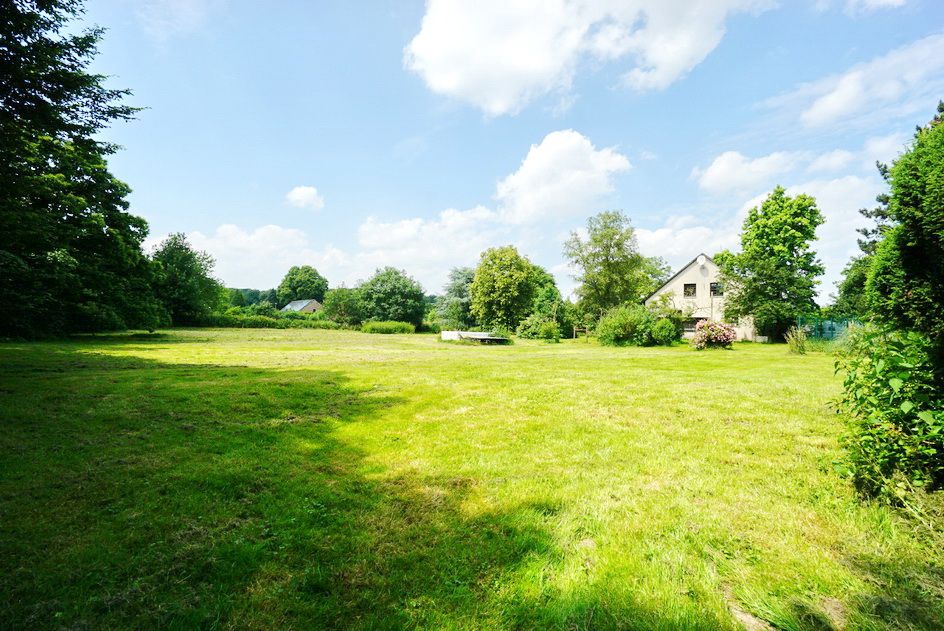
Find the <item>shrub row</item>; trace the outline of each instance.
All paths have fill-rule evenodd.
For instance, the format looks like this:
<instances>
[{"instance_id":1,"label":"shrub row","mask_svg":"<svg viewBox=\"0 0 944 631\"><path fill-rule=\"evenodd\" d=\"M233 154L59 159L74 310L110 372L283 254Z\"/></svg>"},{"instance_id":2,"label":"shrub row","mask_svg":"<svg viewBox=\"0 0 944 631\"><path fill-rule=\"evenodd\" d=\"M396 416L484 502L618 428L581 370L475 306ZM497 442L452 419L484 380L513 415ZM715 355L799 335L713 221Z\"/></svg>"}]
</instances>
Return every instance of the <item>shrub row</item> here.
<instances>
[{"instance_id":1,"label":"shrub row","mask_svg":"<svg viewBox=\"0 0 944 631\"><path fill-rule=\"evenodd\" d=\"M411 323L396 321L368 321L362 325L361 330L366 333L381 334L411 334L415 332L415 326Z\"/></svg>"},{"instance_id":2,"label":"shrub row","mask_svg":"<svg viewBox=\"0 0 944 631\"><path fill-rule=\"evenodd\" d=\"M280 317L274 317L258 315L213 314L202 317L196 326L234 328L262 328L285 329L293 328L320 329L341 329L341 325L329 320L306 318Z\"/></svg>"}]
</instances>

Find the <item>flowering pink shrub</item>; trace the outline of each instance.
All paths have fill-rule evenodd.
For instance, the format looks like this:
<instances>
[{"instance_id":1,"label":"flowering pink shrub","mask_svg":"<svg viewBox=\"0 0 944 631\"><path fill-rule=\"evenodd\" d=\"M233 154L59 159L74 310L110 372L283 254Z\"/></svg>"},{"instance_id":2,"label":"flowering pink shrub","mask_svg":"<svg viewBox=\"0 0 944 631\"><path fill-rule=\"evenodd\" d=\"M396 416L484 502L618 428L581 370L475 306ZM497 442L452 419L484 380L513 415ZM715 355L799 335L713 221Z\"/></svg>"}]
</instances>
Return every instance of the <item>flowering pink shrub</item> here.
<instances>
[{"instance_id":1,"label":"flowering pink shrub","mask_svg":"<svg viewBox=\"0 0 944 631\"><path fill-rule=\"evenodd\" d=\"M720 322L708 320L701 320L696 324L694 336L690 342L695 349L700 350L707 348L730 348L736 337L736 333L734 327Z\"/></svg>"}]
</instances>

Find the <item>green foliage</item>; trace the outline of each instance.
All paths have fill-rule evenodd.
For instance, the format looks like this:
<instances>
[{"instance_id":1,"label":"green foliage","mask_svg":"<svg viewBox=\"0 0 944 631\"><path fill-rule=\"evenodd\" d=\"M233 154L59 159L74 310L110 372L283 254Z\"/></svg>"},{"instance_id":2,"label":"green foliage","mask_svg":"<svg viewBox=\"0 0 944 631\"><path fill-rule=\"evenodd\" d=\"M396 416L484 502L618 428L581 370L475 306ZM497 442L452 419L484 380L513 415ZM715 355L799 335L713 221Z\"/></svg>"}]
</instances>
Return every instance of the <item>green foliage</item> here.
<instances>
[{"instance_id":1,"label":"green foliage","mask_svg":"<svg viewBox=\"0 0 944 631\"><path fill-rule=\"evenodd\" d=\"M896 488L902 478L914 485L937 489L944 485L944 397L936 384L931 359L933 345L927 337L919 333L894 331L869 325L852 328L837 358L836 369L843 374L844 391L839 405L849 420L848 432L842 441L847 453L843 469L852 476L858 489L867 496L886 495L893 497L900 494Z\"/></svg>"},{"instance_id":2,"label":"green foliage","mask_svg":"<svg viewBox=\"0 0 944 631\"><path fill-rule=\"evenodd\" d=\"M158 246L152 256L156 269L155 292L169 314L174 325L184 325L195 324L209 314L218 310L222 305L222 287L218 281L212 277L214 262L211 256L204 252L193 250L183 233L177 233L169 236Z\"/></svg>"},{"instance_id":3,"label":"green foliage","mask_svg":"<svg viewBox=\"0 0 944 631\"><path fill-rule=\"evenodd\" d=\"M842 271L842 278L837 284L838 293L835 298L833 304L823 310L823 314L826 318L834 320L863 320L869 315L868 301L866 293L866 283L873 256L866 254L861 256L852 258Z\"/></svg>"},{"instance_id":4,"label":"green foliage","mask_svg":"<svg viewBox=\"0 0 944 631\"><path fill-rule=\"evenodd\" d=\"M245 288L232 288L228 290L228 303L232 306L250 306L265 301L273 305L277 303L276 289L261 290Z\"/></svg>"},{"instance_id":5,"label":"green foliage","mask_svg":"<svg viewBox=\"0 0 944 631\"><path fill-rule=\"evenodd\" d=\"M788 345L790 352L796 354L805 354L807 351L808 339L805 327L791 326L787 331L785 335L785 339Z\"/></svg>"},{"instance_id":6,"label":"green foliage","mask_svg":"<svg viewBox=\"0 0 944 631\"><path fill-rule=\"evenodd\" d=\"M512 245L488 249L482 253L470 290L471 302L471 312L478 322L488 326L500 326L510 329L515 328L533 310L536 285L536 267L526 258L520 255Z\"/></svg>"},{"instance_id":7,"label":"green foliage","mask_svg":"<svg viewBox=\"0 0 944 631\"><path fill-rule=\"evenodd\" d=\"M435 304L436 315L443 327L451 329L468 329L478 325L471 311L471 286L475 276L475 269L466 267L458 267L452 269L449 276L449 280L444 289L443 295L438 298Z\"/></svg>"},{"instance_id":8,"label":"green foliage","mask_svg":"<svg viewBox=\"0 0 944 631\"><path fill-rule=\"evenodd\" d=\"M227 304L230 306L239 307L243 307L250 304L247 300L245 295L242 290L233 288L227 288L226 291Z\"/></svg>"},{"instance_id":9,"label":"green foliage","mask_svg":"<svg viewBox=\"0 0 944 631\"><path fill-rule=\"evenodd\" d=\"M204 327L233 328L260 328L283 329L326 329L330 330L342 328L340 324L320 317L315 317L315 314L272 315L259 315L229 310L225 313L216 313L203 316L193 324Z\"/></svg>"},{"instance_id":10,"label":"green foliage","mask_svg":"<svg viewBox=\"0 0 944 631\"><path fill-rule=\"evenodd\" d=\"M329 290L325 295L322 311L328 319L350 326L356 326L362 323L364 319L364 307L360 290L356 288L349 288L342 287Z\"/></svg>"},{"instance_id":11,"label":"green foliage","mask_svg":"<svg viewBox=\"0 0 944 631\"><path fill-rule=\"evenodd\" d=\"M88 73L102 30L82 29L73 23L82 13L80 1L28 1L4 3L0 13L0 285L4 290L0 308L0 336L49 336L128 327L153 328L166 322L168 316L151 292L152 270L140 247L148 231L145 220L127 213L128 186L109 173L105 157L115 151L115 146L95 139L98 133L112 121L131 118L136 109L120 103L127 91L105 88L105 76Z\"/></svg>"},{"instance_id":12,"label":"green foliage","mask_svg":"<svg viewBox=\"0 0 944 631\"><path fill-rule=\"evenodd\" d=\"M328 280L311 266L305 265L291 267L276 290L277 304L280 308L292 301L297 300L316 299L319 303L323 302L328 288Z\"/></svg>"},{"instance_id":13,"label":"green foliage","mask_svg":"<svg viewBox=\"0 0 944 631\"><path fill-rule=\"evenodd\" d=\"M555 342L559 341L561 336L561 331L557 322L547 316L536 313L531 315L521 322L516 331L516 335L521 338L528 339L540 339Z\"/></svg>"},{"instance_id":14,"label":"green foliage","mask_svg":"<svg viewBox=\"0 0 944 631\"><path fill-rule=\"evenodd\" d=\"M283 314L273 304L266 300L250 305L245 308L245 312L250 315L259 315L269 317L278 317L281 315L288 316L288 313Z\"/></svg>"},{"instance_id":15,"label":"green foliage","mask_svg":"<svg viewBox=\"0 0 944 631\"><path fill-rule=\"evenodd\" d=\"M674 306L671 296L667 295L662 295L646 307L650 310L656 320L668 320L673 326L676 332L675 341L682 339L685 321L691 317L692 313L690 308L682 310Z\"/></svg>"},{"instance_id":16,"label":"green foliage","mask_svg":"<svg viewBox=\"0 0 944 631\"><path fill-rule=\"evenodd\" d=\"M415 332L416 328L414 325L408 322L396 321L368 321L363 324L361 328L362 332L376 334L411 334Z\"/></svg>"},{"instance_id":17,"label":"green foliage","mask_svg":"<svg viewBox=\"0 0 944 631\"><path fill-rule=\"evenodd\" d=\"M681 334L673 321L667 318L661 318L656 320L652 328L651 334L654 344L661 345L670 346L681 339Z\"/></svg>"},{"instance_id":18,"label":"green foliage","mask_svg":"<svg viewBox=\"0 0 944 631\"><path fill-rule=\"evenodd\" d=\"M363 316L365 320L409 322L415 326L422 325L425 309L424 293L420 284L401 270L389 267L377 270L374 276L360 286L359 291L363 307Z\"/></svg>"},{"instance_id":19,"label":"green foliage","mask_svg":"<svg viewBox=\"0 0 944 631\"><path fill-rule=\"evenodd\" d=\"M887 212L892 225L877 248L866 284L866 291L870 305L878 316L898 328L922 333L931 340L933 360L940 387L944 387L944 259L944 125L941 120L944 107L942 102L937 116L926 126L917 131L911 148L899 157L888 172L890 195Z\"/></svg>"},{"instance_id":20,"label":"green foliage","mask_svg":"<svg viewBox=\"0 0 944 631\"><path fill-rule=\"evenodd\" d=\"M595 332L600 343L606 346L620 346L624 345L645 346L652 346L655 342L652 332L655 324L655 319L650 311L641 305L623 305L613 308L606 312L599 320Z\"/></svg>"},{"instance_id":21,"label":"green foliage","mask_svg":"<svg viewBox=\"0 0 944 631\"><path fill-rule=\"evenodd\" d=\"M715 256L725 288L725 317L732 321L752 315L758 332L774 339L781 339L789 326L800 317L818 312L815 302L817 279L825 271L810 245L815 238L816 229L824 220L813 198L807 195L788 196L783 188L778 186L759 207L752 208L744 222L739 253L723 252Z\"/></svg>"},{"instance_id":22,"label":"green foliage","mask_svg":"<svg viewBox=\"0 0 944 631\"><path fill-rule=\"evenodd\" d=\"M577 292L581 309L590 319L594 320L607 310L622 304L640 302L669 278L669 268L662 259L646 257L639 253L634 231L628 218L620 211L604 211L590 218L587 225L588 236L585 241L574 231L564 246L564 255L579 272L577 279L579 285Z\"/></svg>"}]
</instances>

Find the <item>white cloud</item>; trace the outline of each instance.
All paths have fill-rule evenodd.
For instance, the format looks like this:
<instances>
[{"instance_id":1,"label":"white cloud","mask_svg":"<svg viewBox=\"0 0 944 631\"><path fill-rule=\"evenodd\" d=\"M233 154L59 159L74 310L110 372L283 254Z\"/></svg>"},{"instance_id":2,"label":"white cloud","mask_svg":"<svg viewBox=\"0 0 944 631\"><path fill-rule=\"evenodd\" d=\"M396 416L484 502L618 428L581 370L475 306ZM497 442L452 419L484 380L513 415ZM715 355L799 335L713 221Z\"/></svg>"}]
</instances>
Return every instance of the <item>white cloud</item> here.
<instances>
[{"instance_id":1,"label":"white cloud","mask_svg":"<svg viewBox=\"0 0 944 631\"><path fill-rule=\"evenodd\" d=\"M313 186L296 186L286 194L285 199L291 205L300 208L309 208L314 210L318 210L324 207L324 199Z\"/></svg>"},{"instance_id":2,"label":"white cloud","mask_svg":"<svg viewBox=\"0 0 944 631\"><path fill-rule=\"evenodd\" d=\"M869 138L865 141L862 153L865 168L872 169L876 161L889 164L897 158L906 148L907 136L901 133L894 133L889 135Z\"/></svg>"},{"instance_id":3,"label":"white cloud","mask_svg":"<svg viewBox=\"0 0 944 631\"><path fill-rule=\"evenodd\" d=\"M883 184L877 176L861 177L855 175L826 180L814 180L787 187L788 194L806 193L814 197L826 221L817 231L818 240L813 244L827 271L818 287L822 305L827 296L835 291L835 282L840 279L842 269L851 257L859 253L856 229L867 226L868 222L860 213L858 209L875 206L875 196L884 189Z\"/></svg>"},{"instance_id":4,"label":"white cloud","mask_svg":"<svg viewBox=\"0 0 944 631\"><path fill-rule=\"evenodd\" d=\"M880 9L899 8L906 4L906 0L846 0L843 2L839 0L817 0L814 4L815 9L822 12L827 11L837 6L841 6L847 15L854 16L858 16L868 14Z\"/></svg>"},{"instance_id":5,"label":"white cloud","mask_svg":"<svg viewBox=\"0 0 944 631\"><path fill-rule=\"evenodd\" d=\"M551 132L537 145L532 145L527 155L518 169L498 183L496 195L502 220L514 224L586 214L604 197L613 191L612 175L628 170L631 165L626 157L611 148L596 149L588 138L573 130Z\"/></svg>"},{"instance_id":6,"label":"white cloud","mask_svg":"<svg viewBox=\"0 0 944 631\"><path fill-rule=\"evenodd\" d=\"M661 256L677 267L688 261L696 255L703 252L710 256L724 249L735 249L739 242L740 216L733 216L719 223L707 225L693 215L682 215L668 218L663 226L655 229L638 228L636 232L640 251L650 256Z\"/></svg>"},{"instance_id":7,"label":"white cloud","mask_svg":"<svg viewBox=\"0 0 944 631\"><path fill-rule=\"evenodd\" d=\"M838 149L824 153L818 156L808 165L807 170L813 172L830 171L834 171L842 169L849 165L855 158L855 154L849 151L840 149Z\"/></svg>"},{"instance_id":8,"label":"white cloud","mask_svg":"<svg viewBox=\"0 0 944 631\"><path fill-rule=\"evenodd\" d=\"M760 188L767 184L776 176L784 174L794 169L804 156L798 152L775 152L759 158L751 159L736 151L726 151L716 157L710 165L704 169L697 167L692 171L692 178L696 179L701 188L712 193L721 194Z\"/></svg>"},{"instance_id":9,"label":"white cloud","mask_svg":"<svg viewBox=\"0 0 944 631\"><path fill-rule=\"evenodd\" d=\"M159 41L163 41L175 36L186 34L198 30L208 22L211 13L226 1L224 0L146 0L140 3L137 12L138 19L149 36Z\"/></svg>"},{"instance_id":10,"label":"white cloud","mask_svg":"<svg viewBox=\"0 0 944 631\"><path fill-rule=\"evenodd\" d=\"M944 34L936 34L896 49L883 56L851 67L845 72L802 85L790 92L768 100L766 105L796 113L802 124L810 128L882 121L903 117L911 118L923 111L929 116L944 87Z\"/></svg>"},{"instance_id":11,"label":"white cloud","mask_svg":"<svg viewBox=\"0 0 944 631\"><path fill-rule=\"evenodd\" d=\"M362 249L357 256L362 268L372 271L374 267L390 265L403 268L420 281L428 292L438 292L446 281L450 268L459 265L475 265L481 251L497 243L507 235L507 230L497 222L497 215L482 205L466 210L448 209L442 212L434 219L414 218L385 222L369 217L358 227L358 242Z\"/></svg>"},{"instance_id":12,"label":"white cloud","mask_svg":"<svg viewBox=\"0 0 944 631\"><path fill-rule=\"evenodd\" d=\"M845 11L852 15L867 13L880 9L887 8L898 8L906 5L906 0L846 0L845 5Z\"/></svg>"},{"instance_id":13,"label":"white cloud","mask_svg":"<svg viewBox=\"0 0 944 631\"><path fill-rule=\"evenodd\" d=\"M769 0L525 0L514 2L487 0L471 3L460 0L429 0L420 29L404 51L404 66L420 75L432 91L476 105L490 116L516 113L533 99L554 92L568 94L581 59L588 58L606 62L630 56L634 65L624 76L624 83L638 90L663 89L691 71L721 42L728 16L739 11L761 11L773 5Z\"/></svg>"},{"instance_id":14,"label":"white cloud","mask_svg":"<svg viewBox=\"0 0 944 631\"><path fill-rule=\"evenodd\" d=\"M265 225L250 231L231 224L220 225L213 234L205 234L199 231L188 233L188 239L195 248L209 252L216 260L215 274L228 286L267 288L276 286L286 271L293 265L309 264L315 266L333 280L338 276L330 274L344 267L348 262L348 256L330 244L319 250L312 248L306 233L300 230L273 225Z\"/></svg>"}]
</instances>

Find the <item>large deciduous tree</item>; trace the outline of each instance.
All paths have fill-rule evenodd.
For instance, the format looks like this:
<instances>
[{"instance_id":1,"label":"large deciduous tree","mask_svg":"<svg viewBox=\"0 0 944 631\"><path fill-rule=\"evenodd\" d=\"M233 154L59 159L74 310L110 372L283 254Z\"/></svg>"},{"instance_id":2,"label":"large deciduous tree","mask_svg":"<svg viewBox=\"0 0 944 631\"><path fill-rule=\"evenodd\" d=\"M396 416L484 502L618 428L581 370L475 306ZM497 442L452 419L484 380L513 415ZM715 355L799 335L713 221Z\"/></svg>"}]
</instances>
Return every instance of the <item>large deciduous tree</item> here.
<instances>
[{"instance_id":1,"label":"large deciduous tree","mask_svg":"<svg viewBox=\"0 0 944 631\"><path fill-rule=\"evenodd\" d=\"M161 309L151 292L151 268L140 247L147 234L147 222L126 212L128 187L109 172L104 158L117 148L94 137L112 121L131 118L135 109L120 102L129 92L105 88L105 77L87 72L102 33L101 29L75 30L71 23L82 13L79 0L22 0L0 4L0 290L0 335L55 335L74 331L156 326L162 319Z\"/></svg>"},{"instance_id":2,"label":"large deciduous tree","mask_svg":"<svg viewBox=\"0 0 944 631\"><path fill-rule=\"evenodd\" d=\"M536 288L535 267L528 259L520 255L512 245L488 249L482 253L470 287L471 313L481 324L513 329L532 312Z\"/></svg>"},{"instance_id":3,"label":"large deciduous tree","mask_svg":"<svg viewBox=\"0 0 944 631\"><path fill-rule=\"evenodd\" d=\"M619 211L604 211L588 219L586 239L574 231L564 245L564 255L579 272L575 277L579 284L577 291L580 309L589 317L595 319L610 308L626 303L638 303L665 282L669 275L668 265L660 258L644 256L639 252L634 230L628 217Z\"/></svg>"},{"instance_id":4,"label":"large deciduous tree","mask_svg":"<svg viewBox=\"0 0 944 631\"><path fill-rule=\"evenodd\" d=\"M169 236L159 245L152 256L156 269L156 277L155 290L175 325L199 324L204 317L221 307L225 299L225 289L213 276L214 260L209 254L192 248L183 234L177 233Z\"/></svg>"},{"instance_id":5,"label":"large deciduous tree","mask_svg":"<svg viewBox=\"0 0 944 631\"><path fill-rule=\"evenodd\" d=\"M311 266L292 266L281 282L276 291L279 307L295 300L315 299L322 303L328 288L328 280Z\"/></svg>"},{"instance_id":6,"label":"large deciduous tree","mask_svg":"<svg viewBox=\"0 0 944 631\"><path fill-rule=\"evenodd\" d=\"M323 302L323 312L327 318L341 324L350 325L358 325L364 320L364 308L361 293L358 288L339 287L328 291Z\"/></svg>"},{"instance_id":7,"label":"large deciduous tree","mask_svg":"<svg viewBox=\"0 0 944 631\"><path fill-rule=\"evenodd\" d=\"M741 251L737 254L725 251L715 256L725 288L725 317L734 320L751 315L759 332L779 340L799 316L812 314L818 309L815 302L817 279L825 271L811 246L817 227L825 222L814 198L804 194L789 197L783 188L778 185L759 206L751 209L743 225L741 236Z\"/></svg>"},{"instance_id":8,"label":"large deciduous tree","mask_svg":"<svg viewBox=\"0 0 944 631\"><path fill-rule=\"evenodd\" d=\"M421 327L425 311L424 292L420 284L401 270L390 267L377 270L373 277L358 287L363 309L364 319L384 321L388 320L408 322Z\"/></svg>"}]
</instances>

